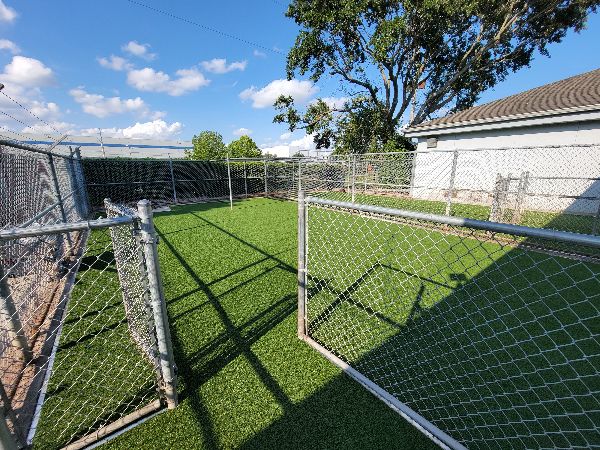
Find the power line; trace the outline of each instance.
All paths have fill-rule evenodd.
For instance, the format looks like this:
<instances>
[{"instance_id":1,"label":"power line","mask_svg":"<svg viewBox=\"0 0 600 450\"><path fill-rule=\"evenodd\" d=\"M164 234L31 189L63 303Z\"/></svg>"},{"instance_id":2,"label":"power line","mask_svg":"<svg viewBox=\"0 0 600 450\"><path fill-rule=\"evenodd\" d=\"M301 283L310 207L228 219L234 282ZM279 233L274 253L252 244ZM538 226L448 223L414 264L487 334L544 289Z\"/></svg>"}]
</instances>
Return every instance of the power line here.
<instances>
[{"instance_id":1,"label":"power line","mask_svg":"<svg viewBox=\"0 0 600 450\"><path fill-rule=\"evenodd\" d=\"M53 126L44 120L24 106L21 103L14 99L3 91L0 91L1 95L2 94L16 104L21 108L53 130L58 134L62 134ZM23 123L16 119L14 119L22 123ZM7 115L9 114L3 113ZM30 125L25 125L28 126Z\"/></svg>"},{"instance_id":2,"label":"power line","mask_svg":"<svg viewBox=\"0 0 600 450\"><path fill-rule=\"evenodd\" d=\"M126 0L129 2L138 6L140 6L169 17L195 26L200 28L243 43L280 55L285 55L282 51L259 44L248 40L222 31L199 23L171 13L148 5L135 0Z\"/></svg>"}]
</instances>

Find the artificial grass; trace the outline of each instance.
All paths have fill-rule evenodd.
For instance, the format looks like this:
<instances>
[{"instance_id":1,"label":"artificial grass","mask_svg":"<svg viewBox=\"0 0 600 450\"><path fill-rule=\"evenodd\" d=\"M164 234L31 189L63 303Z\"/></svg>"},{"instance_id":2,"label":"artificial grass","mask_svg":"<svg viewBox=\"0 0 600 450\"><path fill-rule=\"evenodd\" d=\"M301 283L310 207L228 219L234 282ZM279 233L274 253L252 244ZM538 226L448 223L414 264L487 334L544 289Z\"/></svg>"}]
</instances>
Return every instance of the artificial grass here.
<instances>
[{"instance_id":1,"label":"artificial grass","mask_svg":"<svg viewBox=\"0 0 600 450\"><path fill-rule=\"evenodd\" d=\"M518 223L520 225L537 228L545 228L585 234L600 233L600 221L595 216L562 213L524 210ZM443 201L428 200L392 195L379 195L355 193L355 202L359 204L365 204L441 215L445 214L447 203ZM462 217L480 220L489 220L491 210L490 206L462 203L453 198L451 204L450 215L457 217ZM350 202L352 198L351 194L347 192L331 191L310 193L312 196Z\"/></svg>"},{"instance_id":2,"label":"artificial grass","mask_svg":"<svg viewBox=\"0 0 600 450\"><path fill-rule=\"evenodd\" d=\"M432 442L296 337L296 203L258 198L236 202L232 211L226 202L174 207L172 212L157 215L155 223L161 239L159 251L179 373L181 406L157 416L105 445L109 448L432 448ZM318 326L311 329L312 336L368 373L371 360L385 357L407 344L402 339L415 339L410 323L439 310L444 314L454 314L483 287L496 294L465 314L490 326L482 329L491 340L507 323L511 326L524 318L562 338L547 308L559 309L558 327L568 327L573 337L584 339L585 328L577 327L565 299L571 294L581 308L576 314L587 319L595 314L586 300L598 285L600 269L596 268L591 276L585 267L544 255L526 253L498 243L466 239L424 229L378 221L375 229L369 219L338 215L330 220L339 230L312 225L309 242L312 265L309 317ZM457 335L453 342L441 333L431 343L442 342L448 353L459 347L467 360L480 352L458 328L448 330ZM533 300L531 305L508 304L497 310L502 295L516 291ZM563 280L537 289L526 289L542 274L564 272ZM516 359L520 350L513 344L509 353L501 353L506 342L490 340L503 359ZM437 388L438 400L452 390L452 377L444 377ZM385 323L364 309L379 310L387 299ZM367 248L377 242L394 251L371 254ZM423 362L410 351L404 365L416 368ZM356 335L356 323L379 333L373 340L373 331ZM340 291L363 306L339 301ZM384 385L390 380L382 373L372 375ZM580 288L567 290L572 280L581 281ZM331 333L339 333L344 339L330 342ZM318 248L326 258L319 269ZM563 292L554 297L547 297L552 288ZM323 311L329 311L325 320L315 321ZM464 371L476 371L473 365L465 365ZM365 276L377 259L379 264ZM428 352L427 342L418 342ZM399 326L388 327L390 320Z\"/></svg>"},{"instance_id":3,"label":"artificial grass","mask_svg":"<svg viewBox=\"0 0 600 450\"><path fill-rule=\"evenodd\" d=\"M63 324L62 331L38 426L33 441L33 447L37 449L57 449L149 403L158 397L156 390L156 379L152 365L141 353L130 336L110 236L108 230L99 230L91 233L74 283Z\"/></svg>"},{"instance_id":4,"label":"artificial grass","mask_svg":"<svg viewBox=\"0 0 600 450\"><path fill-rule=\"evenodd\" d=\"M434 448L433 443L386 406L296 337L296 203L261 198L235 202L233 210L223 203L175 207L171 213L157 215L155 223L161 238L159 251L179 373L181 404L174 410L163 413L108 443L105 448L119 449L146 448Z\"/></svg>"}]
</instances>

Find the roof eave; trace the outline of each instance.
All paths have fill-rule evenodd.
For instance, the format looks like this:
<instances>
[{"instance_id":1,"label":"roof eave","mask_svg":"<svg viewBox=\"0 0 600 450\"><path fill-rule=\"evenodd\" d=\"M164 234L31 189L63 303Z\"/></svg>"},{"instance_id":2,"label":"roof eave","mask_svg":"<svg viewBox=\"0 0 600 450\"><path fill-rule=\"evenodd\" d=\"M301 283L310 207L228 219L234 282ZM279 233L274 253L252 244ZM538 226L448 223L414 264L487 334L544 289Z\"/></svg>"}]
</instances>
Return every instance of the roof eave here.
<instances>
[{"instance_id":1,"label":"roof eave","mask_svg":"<svg viewBox=\"0 0 600 450\"><path fill-rule=\"evenodd\" d=\"M600 104L589 105L546 111L532 113L520 114L495 118L480 119L454 123L446 123L436 124L429 126L425 124L412 128L405 129L405 136L410 137L414 137L460 133L490 129L509 128L538 125L570 122L581 120L598 120L598 118L588 114L589 113L600 112Z\"/></svg>"}]
</instances>

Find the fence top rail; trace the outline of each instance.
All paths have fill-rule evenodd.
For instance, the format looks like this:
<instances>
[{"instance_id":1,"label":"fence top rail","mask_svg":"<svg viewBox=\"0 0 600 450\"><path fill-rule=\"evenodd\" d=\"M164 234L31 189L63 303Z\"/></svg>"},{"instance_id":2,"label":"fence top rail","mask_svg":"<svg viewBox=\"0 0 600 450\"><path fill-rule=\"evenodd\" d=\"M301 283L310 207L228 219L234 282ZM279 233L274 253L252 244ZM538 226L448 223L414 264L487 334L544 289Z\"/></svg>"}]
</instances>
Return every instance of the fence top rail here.
<instances>
[{"instance_id":1,"label":"fence top rail","mask_svg":"<svg viewBox=\"0 0 600 450\"><path fill-rule=\"evenodd\" d=\"M305 203L353 210L363 212L420 220L454 226L470 228L493 232L532 238L539 238L600 248L600 236L596 236L562 231L547 229L532 228L524 226L472 219L426 213L383 207L345 202L314 197L306 197Z\"/></svg>"},{"instance_id":2,"label":"fence top rail","mask_svg":"<svg viewBox=\"0 0 600 450\"><path fill-rule=\"evenodd\" d=\"M58 234L77 231L92 230L124 225L133 223L136 218L129 216L121 216L113 218L105 218L93 220L59 224L39 226L24 228L11 228L0 230L0 241L12 240L16 239L41 236L43 235Z\"/></svg>"},{"instance_id":3,"label":"fence top rail","mask_svg":"<svg viewBox=\"0 0 600 450\"><path fill-rule=\"evenodd\" d=\"M42 154L68 159L73 159L73 156L53 152L41 149L30 145L22 144L16 141L8 140L4 139L0 139L0 146L4 146L11 147L32 152Z\"/></svg>"}]
</instances>

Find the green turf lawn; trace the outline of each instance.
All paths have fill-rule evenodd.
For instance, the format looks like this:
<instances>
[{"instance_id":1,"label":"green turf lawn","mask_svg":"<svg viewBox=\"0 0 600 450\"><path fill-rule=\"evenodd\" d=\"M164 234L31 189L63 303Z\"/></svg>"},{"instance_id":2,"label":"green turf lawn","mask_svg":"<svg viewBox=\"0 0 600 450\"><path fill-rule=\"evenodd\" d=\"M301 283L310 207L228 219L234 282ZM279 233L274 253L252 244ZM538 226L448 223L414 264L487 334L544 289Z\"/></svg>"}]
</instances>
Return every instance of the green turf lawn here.
<instances>
[{"instance_id":1,"label":"green turf lawn","mask_svg":"<svg viewBox=\"0 0 600 450\"><path fill-rule=\"evenodd\" d=\"M45 449L57 449L87 433L111 422L158 398L156 391L156 379L151 363L143 357L130 336L117 275L110 235L106 229L91 233L76 278L69 303L42 412L33 443L34 448Z\"/></svg>"},{"instance_id":2,"label":"green turf lawn","mask_svg":"<svg viewBox=\"0 0 600 450\"><path fill-rule=\"evenodd\" d=\"M424 227L391 222L309 206L308 275L308 331L314 339L453 436L473 448L568 447L600 442L590 420L599 406L597 377L600 361L596 356L600 350L597 303L600 298L600 264L521 249L478 233L478 239L457 235L454 229L440 231Z\"/></svg>"},{"instance_id":3,"label":"green turf lawn","mask_svg":"<svg viewBox=\"0 0 600 450\"><path fill-rule=\"evenodd\" d=\"M179 374L181 404L177 409L163 413L107 444L107 448L121 449L184 448L434 448L431 441L296 337L296 203L261 198L236 202L232 211L224 202L177 207L170 213L156 215L156 226L161 238L159 250Z\"/></svg>"},{"instance_id":4,"label":"green turf lawn","mask_svg":"<svg viewBox=\"0 0 600 450\"><path fill-rule=\"evenodd\" d=\"M549 352L535 364L541 364L549 377L569 376L568 366L555 373L543 364L564 364L564 358L581 359L581 349L564 341L566 332L580 343L591 333L587 321L597 318L589 294L600 291L600 266L515 249L496 242L482 242L426 229L312 209L309 224L309 334L407 402L452 429L456 422L444 423L443 408L431 409L431 405L450 404L464 394L486 425L497 419L484 413L499 406L479 398L481 391L458 392L455 382L481 384L481 379L468 378L487 364L491 352L502 370L481 375L504 408L550 398L554 391L536 391L533 400L521 392L513 392L513 382L503 381L507 374L527 373L523 383L533 380L543 387L548 378L527 372L528 366L514 365L525 349L516 342L529 335L528 350L538 359L540 350L562 342L565 352ZM297 205L293 202L259 198L236 202L232 211L226 202L174 207L172 212L157 214L155 224L160 236L159 253L179 374L180 407L160 414L107 444L105 448L433 448L432 442L296 337L296 245ZM81 289L102 293L99 304L80 304L72 313L88 320L69 333L56 357L65 359L60 367L77 367L85 358L81 352L98 341L81 339L86 335L127 336L121 303L114 293L116 279L111 255L104 255L106 235L93 235L99 244L88 249L89 263L79 275ZM89 362L103 367L103 354L128 355L122 364L108 371L97 393L52 381L65 378L56 371L51 381L51 401L72 401L73 393L87 399L102 399L114 386L107 381L143 361L133 346L120 339L122 347L100 347L94 351L100 359ZM45 406L38 444L40 448L53 439L51 424L79 413L74 408L57 415ZM403 385L406 380L416 380L433 370L443 375L428 389ZM499 433L513 433L521 409L515 409L497 429ZM490 432L470 416L459 424L483 435ZM129 393L136 399L152 381L151 375ZM453 355L452 377L443 371L449 355ZM574 368L586 376L600 364ZM465 321L479 333L476 338L465 332ZM462 404L450 414L469 415ZM507 325L520 331L499 335ZM103 318L104 328L98 331L95 316ZM554 389L581 389L581 385L558 386ZM587 351L593 354L596 344L589 339ZM423 341L422 328L431 331ZM563 409L576 412L570 404ZM85 278L99 282L86 284Z\"/></svg>"},{"instance_id":5,"label":"green turf lawn","mask_svg":"<svg viewBox=\"0 0 600 450\"><path fill-rule=\"evenodd\" d=\"M519 225L538 228L547 228L578 233L591 234L594 227L594 222L598 220L591 216L535 211L524 211L521 218ZM388 195L377 195L356 193L355 202L359 204L366 204L435 214L444 215L446 208L446 202L411 198ZM490 212L490 206L460 203L453 199L451 206L451 216L462 217L480 220L489 220ZM310 193L312 196L350 202L352 194L336 191ZM597 227L600 233L600 222Z\"/></svg>"}]
</instances>

